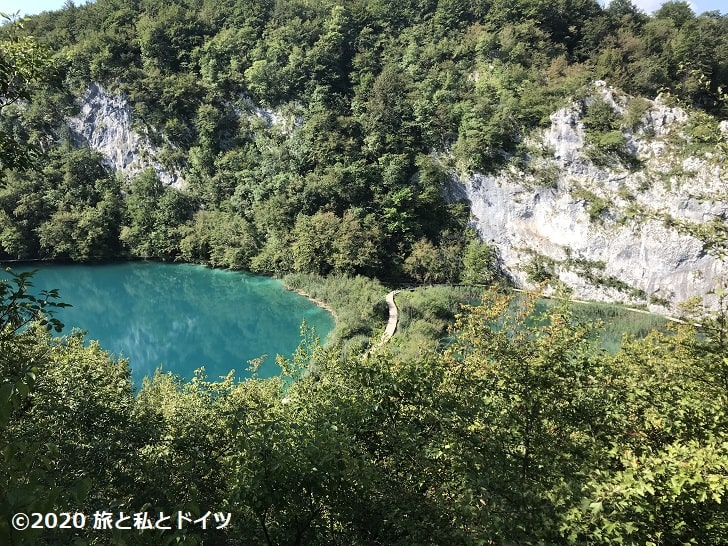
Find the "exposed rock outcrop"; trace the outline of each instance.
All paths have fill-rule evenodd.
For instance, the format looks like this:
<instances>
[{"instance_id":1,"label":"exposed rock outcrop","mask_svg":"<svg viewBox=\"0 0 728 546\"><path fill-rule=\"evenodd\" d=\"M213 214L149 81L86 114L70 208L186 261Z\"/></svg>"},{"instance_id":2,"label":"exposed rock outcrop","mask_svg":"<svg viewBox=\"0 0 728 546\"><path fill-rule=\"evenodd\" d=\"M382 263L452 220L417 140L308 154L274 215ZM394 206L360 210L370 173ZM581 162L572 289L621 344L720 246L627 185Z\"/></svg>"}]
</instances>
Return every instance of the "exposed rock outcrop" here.
<instances>
[{"instance_id":1,"label":"exposed rock outcrop","mask_svg":"<svg viewBox=\"0 0 728 546\"><path fill-rule=\"evenodd\" d=\"M92 84L83 96L79 114L67 122L73 132L77 144L88 146L102 155L107 165L112 169L130 178L149 167L153 168L160 180L167 185L181 186L184 182L179 170L163 165L158 158L160 149L152 144L147 137L134 130L132 123L132 110L124 94L110 95L99 84Z\"/></svg>"},{"instance_id":2,"label":"exposed rock outcrop","mask_svg":"<svg viewBox=\"0 0 728 546\"><path fill-rule=\"evenodd\" d=\"M74 136L77 145L88 146L101 154L109 168L120 173L129 178L148 168L152 168L164 184L179 187L184 186L184 178L180 168L165 164L161 159L162 148L153 144L150 138L134 126L132 109L126 97L122 94L110 94L100 85L96 83L90 85L81 100L78 115L68 120L68 124ZM302 125L303 119L297 112L297 105L291 104L285 112L263 108L246 97L241 97L238 105L230 105L234 116L242 117L246 116L260 121L265 129L273 128L289 136ZM174 150L175 146L163 138L166 147Z\"/></svg>"},{"instance_id":3,"label":"exposed rock outcrop","mask_svg":"<svg viewBox=\"0 0 728 546\"><path fill-rule=\"evenodd\" d=\"M728 277L726 264L700 237L700 225L722 225L728 216L726 157L706 147L687 155L684 129L689 116L683 109L669 107L657 100L648 102L636 132L622 126L626 147L640 166L598 165L589 159L587 137L583 122L583 100L553 113L550 127L533 135L529 142L533 151L525 162L513 162L495 174L479 174L457 177L451 192L459 192L471 202L473 222L483 240L497 244L504 269L519 286L530 286L538 279L559 280L572 288L578 298L648 304L655 311L673 310L681 302L695 296L703 297L708 305L715 301L709 292ZM620 115L629 100L598 81L591 98L600 96Z\"/></svg>"}]
</instances>

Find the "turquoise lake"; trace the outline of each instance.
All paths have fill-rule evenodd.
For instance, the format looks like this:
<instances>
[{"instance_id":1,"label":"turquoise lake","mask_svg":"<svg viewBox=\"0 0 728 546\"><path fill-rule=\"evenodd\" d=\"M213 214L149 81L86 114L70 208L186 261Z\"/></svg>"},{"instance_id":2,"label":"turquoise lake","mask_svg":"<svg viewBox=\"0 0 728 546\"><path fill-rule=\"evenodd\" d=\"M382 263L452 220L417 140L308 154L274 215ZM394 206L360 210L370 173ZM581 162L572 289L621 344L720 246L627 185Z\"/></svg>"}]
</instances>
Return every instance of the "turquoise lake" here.
<instances>
[{"instance_id":1,"label":"turquoise lake","mask_svg":"<svg viewBox=\"0 0 728 546\"><path fill-rule=\"evenodd\" d=\"M88 340L98 340L103 348L117 356L128 358L134 382L139 387L144 376L151 376L158 367L189 379L197 368L204 366L209 379L214 380L234 369L238 378L248 377L249 360L267 355L258 373L263 378L280 373L274 359L277 354L290 356L299 344L302 320L314 328L323 341L334 324L332 316L306 298L284 289L280 280L234 272L211 269L196 265L137 262L103 265L47 265L16 267L15 272L39 269L33 278L32 293L55 288L59 290L60 300L73 306L58 310L55 314L66 326L61 334L68 334L75 328L86 330Z\"/></svg>"}]
</instances>

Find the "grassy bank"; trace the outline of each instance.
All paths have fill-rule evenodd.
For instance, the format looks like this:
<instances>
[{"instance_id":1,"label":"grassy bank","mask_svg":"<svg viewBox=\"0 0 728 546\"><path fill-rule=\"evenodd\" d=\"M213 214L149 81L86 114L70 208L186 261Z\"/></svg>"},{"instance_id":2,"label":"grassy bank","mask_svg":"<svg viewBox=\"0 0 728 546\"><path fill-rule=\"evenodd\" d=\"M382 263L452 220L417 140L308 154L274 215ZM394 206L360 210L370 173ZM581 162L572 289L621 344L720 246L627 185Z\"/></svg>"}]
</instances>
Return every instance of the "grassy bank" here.
<instances>
[{"instance_id":1,"label":"grassy bank","mask_svg":"<svg viewBox=\"0 0 728 546\"><path fill-rule=\"evenodd\" d=\"M283 277L284 286L288 289L298 291L330 308L336 319L335 329L329 334L329 343L341 343L346 350L364 350L370 345L370 338L378 338L384 329L388 315L385 296L388 291L379 281L360 276L353 277L341 276L322 277L317 275L303 274L290 274Z\"/></svg>"},{"instance_id":2,"label":"grassy bank","mask_svg":"<svg viewBox=\"0 0 728 546\"><path fill-rule=\"evenodd\" d=\"M324 277L304 274L290 274L283 278L285 288L303 293L329 309L336 318L336 326L329 336L329 343L340 343L346 351L363 350L378 340L386 324L388 313L384 297L389 290L378 281L360 276L355 277L337 276ZM464 304L478 305L486 288L479 286L441 286L420 287L399 292L395 300L400 315L396 332L390 343L391 350L402 358L411 357L427 350L438 350L447 338L449 328ZM574 319L579 322L602 323L598 334L603 347L612 352L618 349L625 334L641 338L654 329L664 330L668 320L658 315L638 312L618 305L603 303L572 303L571 305ZM557 300L541 299L536 309L556 304Z\"/></svg>"},{"instance_id":3,"label":"grassy bank","mask_svg":"<svg viewBox=\"0 0 728 546\"><path fill-rule=\"evenodd\" d=\"M437 349L446 335L450 326L454 323L455 315L459 313L463 304L478 304L485 289L481 286L429 286L401 292L396 296L396 302L399 312L399 320L398 327L392 342L396 352L404 356L413 356L425 350Z\"/></svg>"},{"instance_id":4,"label":"grassy bank","mask_svg":"<svg viewBox=\"0 0 728 546\"><path fill-rule=\"evenodd\" d=\"M425 349L432 349L441 346L448 333L448 329L454 322L456 314L460 312L463 304L480 304L485 288L481 286L432 286L399 293L396 299L400 320L393 342L399 352L405 355L417 354ZM668 320L659 315L638 312L619 305L604 303L582 303L572 302L571 307L574 320L583 323L601 323L598 333L602 346L611 352L618 350L625 333L641 339L653 330L665 330ZM537 305L536 311L547 306L556 304L557 300L541 299Z\"/></svg>"}]
</instances>

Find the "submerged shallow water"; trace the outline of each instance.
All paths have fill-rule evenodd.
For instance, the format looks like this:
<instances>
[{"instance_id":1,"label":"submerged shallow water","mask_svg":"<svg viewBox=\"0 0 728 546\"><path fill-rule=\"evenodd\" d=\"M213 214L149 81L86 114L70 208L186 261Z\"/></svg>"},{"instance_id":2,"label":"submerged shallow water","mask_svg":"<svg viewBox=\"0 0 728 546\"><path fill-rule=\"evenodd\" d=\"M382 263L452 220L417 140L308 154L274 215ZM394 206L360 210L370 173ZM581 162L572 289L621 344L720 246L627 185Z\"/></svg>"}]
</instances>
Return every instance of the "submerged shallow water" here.
<instances>
[{"instance_id":1,"label":"submerged shallow water","mask_svg":"<svg viewBox=\"0 0 728 546\"><path fill-rule=\"evenodd\" d=\"M259 370L260 377L269 377L280 372L274 361L277 353L289 357L298 346L302 321L315 328L322 341L335 324L330 314L302 296L285 290L279 280L236 272L215 270L196 265L137 262L103 265L41 265L34 276L32 293L57 288L63 302L73 305L54 313L65 325L63 335L75 328L86 330L88 339L98 340L103 348L120 357L128 358L134 382L139 387L144 376L151 376L158 367L190 379L198 367L205 366L209 379L216 379L234 369L238 378L249 376L248 361L267 354ZM37 268L25 267L12 268L18 272Z\"/></svg>"}]
</instances>

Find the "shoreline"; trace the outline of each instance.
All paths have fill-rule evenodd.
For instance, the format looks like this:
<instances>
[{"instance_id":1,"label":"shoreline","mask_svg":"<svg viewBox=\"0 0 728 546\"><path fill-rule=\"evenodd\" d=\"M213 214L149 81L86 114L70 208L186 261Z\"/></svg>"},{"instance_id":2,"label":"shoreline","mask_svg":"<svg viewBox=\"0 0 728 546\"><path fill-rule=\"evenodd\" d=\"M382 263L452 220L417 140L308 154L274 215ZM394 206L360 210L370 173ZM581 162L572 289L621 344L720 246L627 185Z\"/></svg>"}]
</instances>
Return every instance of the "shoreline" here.
<instances>
[{"instance_id":1,"label":"shoreline","mask_svg":"<svg viewBox=\"0 0 728 546\"><path fill-rule=\"evenodd\" d=\"M187 263L193 265L199 265L211 269L227 271L233 271L228 269L213 267L203 263L193 262L169 262L154 258L114 258L96 262L75 262L71 260L40 258L29 258L31 259L6 260L0 259L0 268L11 267L10 264L18 265L40 263L64 265L102 265L112 263L132 263L141 261L144 262L167 263ZM314 297L302 290L289 287L284 284L283 288L305 297L311 301L316 305L330 313L334 319L336 325L340 319L334 309L325 302ZM249 275L266 277L272 279L278 278L273 275L263 275L247 271L240 271L243 273Z\"/></svg>"},{"instance_id":2,"label":"shoreline","mask_svg":"<svg viewBox=\"0 0 728 546\"><path fill-rule=\"evenodd\" d=\"M286 286L285 289L293 292L305 297L319 307L325 310L331 314L334 320L335 324L338 324L339 318L336 312L327 303L323 301L313 297L302 289L291 288Z\"/></svg>"}]
</instances>

